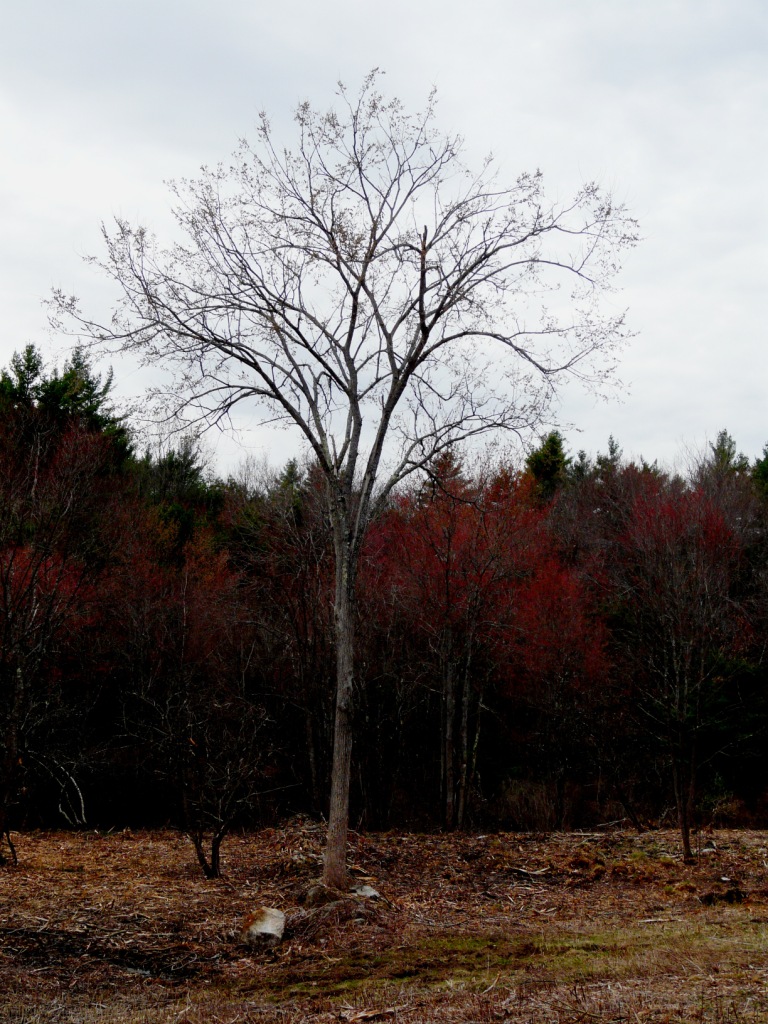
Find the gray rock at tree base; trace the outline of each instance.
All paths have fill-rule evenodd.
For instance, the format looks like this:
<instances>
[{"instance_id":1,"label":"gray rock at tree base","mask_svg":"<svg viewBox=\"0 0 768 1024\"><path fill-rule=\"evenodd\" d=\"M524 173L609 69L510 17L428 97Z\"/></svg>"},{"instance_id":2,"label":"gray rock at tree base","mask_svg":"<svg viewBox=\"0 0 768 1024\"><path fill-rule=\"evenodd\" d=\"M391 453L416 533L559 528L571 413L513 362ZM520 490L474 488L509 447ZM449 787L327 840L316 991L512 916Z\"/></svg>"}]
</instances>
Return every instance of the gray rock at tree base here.
<instances>
[{"instance_id":1,"label":"gray rock at tree base","mask_svg":"<svg viewBox=\"0 0 768 1024\"><path fill-rule=\"evenodd\" d=\"M256 948L271 948L278 945L282 940L285 929L286 918L283 912L275 908L259 907L245 918L240 938L243 943Z\"/></svg>"},{"instance_id":2,"label":"gray rock at tree base","mask_svg":"<svg viewBox=\"0 0 768 1024\"><path fill-rule=\"evenodd\" d=\"M371 886L366 884L352 886L351 893L359 897L375 900L383 899L380 893Z\"/></svg>"},{"instance_id":3,"label":"gray rock at tree base","mask_svg":"<svg viewBox=\"0 0 768 1024\"><path fill-rule=\"evenodd\" d=\"M320 882L313 882L306 891L303 901L307 907L312 908L322 906L352 897L374 900L382 900L383 898L379 892L369 885L365 884L354 885L346 892L329 887Z\"/></svg>"}]
</instances>

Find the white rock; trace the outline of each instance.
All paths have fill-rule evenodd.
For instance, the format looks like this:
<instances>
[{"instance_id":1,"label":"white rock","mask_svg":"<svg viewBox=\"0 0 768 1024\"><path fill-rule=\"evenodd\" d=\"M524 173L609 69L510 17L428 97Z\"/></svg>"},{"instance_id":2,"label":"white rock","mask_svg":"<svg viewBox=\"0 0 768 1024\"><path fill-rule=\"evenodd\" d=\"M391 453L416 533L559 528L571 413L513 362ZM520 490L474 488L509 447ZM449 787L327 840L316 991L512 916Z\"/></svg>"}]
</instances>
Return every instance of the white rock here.
<instances>
[{"instance_id":1,"label":"white rock","mask_svg":"<svg viewBox=\"0 0 768 1024\"><path fill-rule=\"evenodd\" d=\"M381 899L380 893L369 885L365 884L352 887L351 892L356 895L362 897L376 900Z\"/></svg>"},{"instance_id":2,"label":"white rock","mask_svg":"<svg viewBox=\"0 0 768 1024\"><path fill-rule=\"evenodd\" d=\"M276 908L259 907L245 918L241 935L241 941L251 946L266 948L270 948L277 945L281 942L285 928L285 914Z\"/></svg>"}]
</instances>

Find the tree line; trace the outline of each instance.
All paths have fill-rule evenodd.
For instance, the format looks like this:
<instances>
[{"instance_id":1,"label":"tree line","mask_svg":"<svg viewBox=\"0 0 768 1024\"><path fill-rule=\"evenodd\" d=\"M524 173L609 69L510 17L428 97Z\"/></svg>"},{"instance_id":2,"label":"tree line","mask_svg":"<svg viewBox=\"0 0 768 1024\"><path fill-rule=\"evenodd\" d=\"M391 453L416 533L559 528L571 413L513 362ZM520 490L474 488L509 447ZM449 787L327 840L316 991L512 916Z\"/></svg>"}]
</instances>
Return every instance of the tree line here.
<instances>
[{"instance_id":1,"label":"tree line","mask_svg":"<svg viewBox=\"0 0 768 1024\"><path fill-rule=\"evenodd\" d=\"M562 829L626 820L641 828L664 819L678 823L686 856L697 823L766 824L765 683L763 663L768 609L768 453L751 465L725 430L684 476L625 458L612 438L605 454L569 456L558 432L545 436L522 464L474 468L460 447L447 448L391 493L366 532L359 566L352 720L351 823L363 827ZM314 460L221 481L208 474L193 437L157 453L139 453L129 426L111 407L112 376L100 377L80 349L58 370L48 371L31 345L0 376L0 832L59 823L102 828L172 824L187 831L205 874L219 874L221 842L232 827L252 827L293 811L327 816L332 763L336 666L334 540L324 474Z\"/></svg>"}]
</instances>

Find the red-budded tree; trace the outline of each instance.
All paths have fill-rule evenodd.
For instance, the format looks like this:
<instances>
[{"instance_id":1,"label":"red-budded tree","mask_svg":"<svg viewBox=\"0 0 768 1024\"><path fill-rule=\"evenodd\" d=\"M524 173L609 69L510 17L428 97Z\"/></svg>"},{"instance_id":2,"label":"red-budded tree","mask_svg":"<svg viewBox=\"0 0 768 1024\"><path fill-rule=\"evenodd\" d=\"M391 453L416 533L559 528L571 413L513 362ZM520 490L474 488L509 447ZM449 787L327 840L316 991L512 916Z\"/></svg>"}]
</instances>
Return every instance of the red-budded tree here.
<instances>
[{"instance_id":1,"label":"red-budded tree","mask_svg":"<svg viewBox=\"0 0 768 1024\"><path fill-rule=\"evenodd\" d=\"M252 810L272 770L272 744L265 727L268 720L259 692L261 653L256 632L242 598L240 574L231 567L227 553L219 549L211 528L198 523L186 543L180 549L177 533L190 530L186 517L164 518L161 508L126 502L115 518L115 543L109 575L101 579L102 629L108 642L112 675L121 689L123 706L121 743L147 786L160 783L160 806L169 806L173 821L191 838L200 867L208 878L221 875L221 845L234 822Z\"/></svg>"},{"instance_id":2,"label":"red-budded tree","mask_svg":"<svg viewBox=\"0 0 768 1024\"><path fill-rule=\"evenodd\" d=\"M695 808L702 733L720 712L719 695L728 678L729 661L745 651L750 629L742 604L744 560L743 539L715 498L699 487L686 487L681 481L647 478L645 491L634 496L616 554L615 580L621 591L624 611L615 628L634 677L635 695L649 731L660 745L669 762L684 856L692 857L690 835Z\"/></svg>"},{"instance_id":3,"label":"red-budded tree","mask_svg":"<svg viewBox=\"0 0 768 1024\"><path fill-rule=\"evenodd\" d=\"M606 628L595 607L595 602L576 569L563 563L550 536L542 529L528 572L516 588L513 614L504 638L505 657L504 663L509 693L533 710L533 734L529 739L535 773L551 785L551 823L556 829L567 827L566 785L593 775L599 742L599 707L609 675Z\"/></svg>"},{"instance_id":4,"label":"red-budded tree","mask_svg":"<svg viewBox=\"0 0 768 1024\"><path fill-rule=\"evenodd\" d=\"M488 682L496 676L504 634L509 629L519 583L529 570L531 543L541 517L515 476L503 472L487 483L467 480L454 456L448 453L434 462L424 482L410 492L401 494L386 517L372 528L366 573L376 573L376 589L380 595L396 595L396 603L413 640L411 678L416 686L440 695L439 734L439 773L443 823L448 827L465 826L477 763L483 695Z\"/></svg>"}]
</instances>

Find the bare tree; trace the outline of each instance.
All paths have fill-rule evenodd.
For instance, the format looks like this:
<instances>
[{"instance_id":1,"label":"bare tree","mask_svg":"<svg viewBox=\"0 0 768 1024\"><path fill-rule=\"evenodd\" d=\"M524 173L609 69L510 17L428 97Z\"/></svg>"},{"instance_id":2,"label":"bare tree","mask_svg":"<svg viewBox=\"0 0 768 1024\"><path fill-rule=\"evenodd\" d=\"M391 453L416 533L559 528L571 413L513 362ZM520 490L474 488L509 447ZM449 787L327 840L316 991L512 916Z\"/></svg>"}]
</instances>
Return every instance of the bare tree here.
<instances>
[{"instance_id":1,"label":"bare tree","mask_svg":"<svg viewBox=\"0 0 768 1024\"><path fill-rule=\"evenodd\" d=\"M497 185L490 159L476 175L463 166L461 139L442 135L436 127L433 96L422 113L410 115L398 100L382 97L374 71L354 98L340 85L338 109L324 113L303 102L296 111L296 148L279 148L266 116L262 115L255 148L243 141L231 168L204 169L199 179L175 184L176 216L185 240L162 250L145 229L120 221L105 231L106 257L93 261L118 283L123 299L106 328L82 316L75 300L57 293L58 311L76 317L78 329L98 341L178 370L178 407L209 421L221 421L240 403L255 403L264 420L298 427L325 476L336 559L335 606L337 685L331 802L324 879L335 886L345 882L352 719L356 575L365 529L393 487L450 445L494 430L524 431L540 423L558 380L567 375L598 384L611 369L615 347L626 335L622 314L602 314L598 302L617 269L621 250L635 241L635 223L597 186L589 183L568 203L547 202L540 173L524 174L508 189Z\"/></svg>"}]
</instances>

